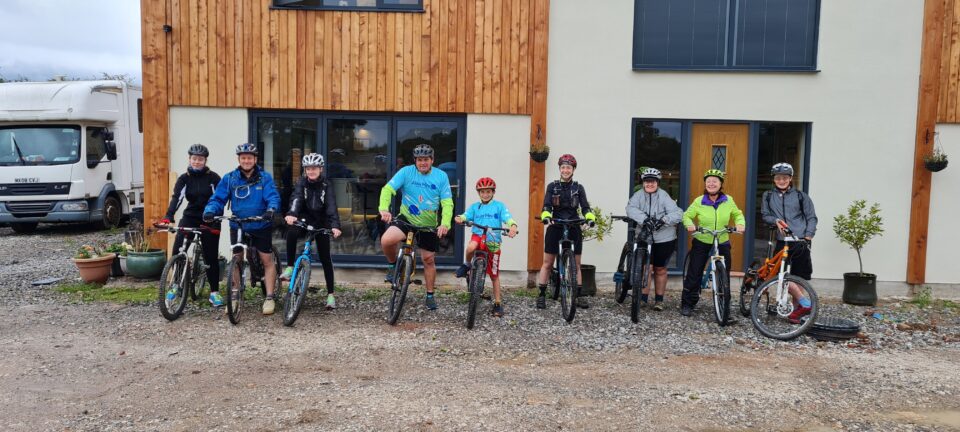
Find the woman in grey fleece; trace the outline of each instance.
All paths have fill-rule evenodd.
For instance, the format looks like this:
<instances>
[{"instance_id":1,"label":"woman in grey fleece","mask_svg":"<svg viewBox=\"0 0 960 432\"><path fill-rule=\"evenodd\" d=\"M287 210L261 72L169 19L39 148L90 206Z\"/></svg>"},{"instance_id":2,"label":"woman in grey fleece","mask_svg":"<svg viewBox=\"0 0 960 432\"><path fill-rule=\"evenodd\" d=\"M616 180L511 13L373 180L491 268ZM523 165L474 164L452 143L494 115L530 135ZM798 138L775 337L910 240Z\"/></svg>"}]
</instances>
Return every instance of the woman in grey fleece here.
<instances>
[{"instance_id":1,"label":"woman in grey fleece","mask_svg":"<svg viewBox=\"0 0 960 432\"><path fill-rule=\"evenodd\" d=\"M658 187L662 176L659 170L652 168L646 168L641 174L642 188L633 194L626 208L627 215L638 223L642 223L648 218L664 221L663 226L654 233L650 259L655 289L655 301L652 309L658 311L663 311L663 302L668 276L666 266L676 249L677 230L676 225L682 221L682 211L666 191ZM648 305L650 284L648 280L641 294L642 305ZM639 295L636 291L632 295Z\"/></svg>"}]
</instances>

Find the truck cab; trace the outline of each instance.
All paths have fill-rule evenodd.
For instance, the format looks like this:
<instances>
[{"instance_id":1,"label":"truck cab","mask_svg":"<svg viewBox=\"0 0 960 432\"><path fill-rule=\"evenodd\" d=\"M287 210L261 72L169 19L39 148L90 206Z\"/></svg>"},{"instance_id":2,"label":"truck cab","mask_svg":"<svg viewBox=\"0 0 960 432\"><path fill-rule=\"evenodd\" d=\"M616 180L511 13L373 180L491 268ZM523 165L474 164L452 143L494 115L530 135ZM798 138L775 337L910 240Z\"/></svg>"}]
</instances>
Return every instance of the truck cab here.
<instances>
[{"instance_id":1,"label":"truck cab","mask_svg":"<svg viewBox=\"0 0 960 432\"><path fill-rule=\"evenodd\" d=\"M71 82L8 83L0 84L0 223L8 224L19 233L34 231L38 223L79 222L92 222L102 227L116 227L125 215L142 206L143 194L143 145L140 109L141 91L121 81L69 81Z\"/></svg>"}]
</instances>

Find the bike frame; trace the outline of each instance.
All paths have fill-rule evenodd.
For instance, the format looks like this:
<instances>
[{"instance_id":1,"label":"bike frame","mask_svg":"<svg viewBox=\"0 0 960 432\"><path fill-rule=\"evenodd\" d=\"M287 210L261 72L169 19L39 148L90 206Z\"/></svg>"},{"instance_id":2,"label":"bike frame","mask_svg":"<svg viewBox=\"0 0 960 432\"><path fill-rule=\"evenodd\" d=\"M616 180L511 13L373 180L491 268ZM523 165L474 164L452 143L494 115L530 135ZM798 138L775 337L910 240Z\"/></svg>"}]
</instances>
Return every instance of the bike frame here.
<instances>
[{"instance_id":1,"label":"bike frame","mask_svg":"<svg viewBox=\"0 0 960 432\"><path fill-rule=\"evenodd\" d=\"M488 234L492 231L499 231L504 232L510 230L500 227L488 227L470 222L463 224L468 227L477 227L484 230L479 244L477 250L474 251L474 255L471 261L471 268L480 255L485 259L484 274L486 274L486 269L489 265L492 253L487 246L487 241Z\"/></svg>"},{"instance_id":2,"label":"bike frame","mask_svg":"<svg viewBox=\"0 0 960 432\"><path fill-rule=\"evenodd\" d=\"M789 291L784 281L785 277L789 272L789 257L790 243L794 243L804 241L797 237L787 228L784 238L784 246L782 250L782 255L777 276L777 291L776 295L777 303L777 311L778 315L785 317L789 315L794 309L789 297Z\"/></svg>"},{"instance_id":3,"label":"bike frame","mask_svg":"<svg viewBox=\"0 0 960 432\"><path fill-rule=\"evenodd\" d=\"M300 273L303 261L307 261L307 265L311 265L312 261L310 257L312 245L317 235L329 235L331 231L324 228L314 228L313 226L307 225L301 221L299 221L293 225L306 230L308 234L305 239L305 242L302 251L294 263L293 270L288 287L288 292L293 293L296 280L296 276Z\"/></svg>"},{"instance_id":4,"label":"bike frame","mask_svg":"<svg viewBox=\"0 0 960 432\"><path fill-rule=\"evenodd\" d=\"M705 270L701 283L701 290L706 287L707 279L707 273L709 272L713 290L717 287L716 264L718 261L724 264L725 268L727 267L724 256L719 251L719 236L723 233L736 233L730 228L726 228L722 230L709 230L701 227L697 229L697 232L713 235L713 243L709 265Z\"/></svg>"}]
</instances>

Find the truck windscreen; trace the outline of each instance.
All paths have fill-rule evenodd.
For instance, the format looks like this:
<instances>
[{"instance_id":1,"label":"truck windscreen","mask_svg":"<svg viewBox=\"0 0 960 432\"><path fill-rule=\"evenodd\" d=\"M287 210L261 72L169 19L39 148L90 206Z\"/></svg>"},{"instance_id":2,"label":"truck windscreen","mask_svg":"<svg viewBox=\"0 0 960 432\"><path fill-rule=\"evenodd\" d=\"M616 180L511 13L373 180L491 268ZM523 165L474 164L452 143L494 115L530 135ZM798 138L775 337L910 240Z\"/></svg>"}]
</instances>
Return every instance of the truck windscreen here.
<instances>
[{"instance_id":1,"label":"truck windscreen","mask_svg":"<svg viewBox=\"0 0 960 432\"><path fill-rule=\"evenodd\" d=\"M0 165L24 165L29 166L71 164L79 161L81 136L79 126L71 125L45 125L41 126L0 126Z\"/></svg>"}]
</instances>

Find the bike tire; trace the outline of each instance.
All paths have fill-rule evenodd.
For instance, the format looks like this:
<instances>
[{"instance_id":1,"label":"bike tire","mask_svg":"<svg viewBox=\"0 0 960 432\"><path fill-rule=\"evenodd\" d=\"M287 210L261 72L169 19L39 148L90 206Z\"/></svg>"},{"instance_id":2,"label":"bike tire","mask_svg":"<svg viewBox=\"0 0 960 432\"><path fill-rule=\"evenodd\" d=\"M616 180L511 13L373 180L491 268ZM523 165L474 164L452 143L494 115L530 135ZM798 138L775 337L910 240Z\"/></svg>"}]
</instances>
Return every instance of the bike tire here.
<instances>
[{"instance_id":1,"label":"bike tire","mask_svg":"<svg viewBox=\"0 0 960 432\"><path fill-rule=\"evenodd\" d=\"M486 268L487 264L485 258L476 258L473 263L470 274L469 295L468 310L466 327L471 330L475 324L478 305L481 299L486 277Z\"/></svg>"},{"instance_id":2,"label":"bike tire","mask_svg":"<svg viewBox=\"0 0 960 432\"><path fill-rule=\"evenodd\" d=\"M226 287L227 291L226 300L228 317L231 323L235 325L239 323L244 302L244 298L246 287L246 279L244 275L244 263L242 257L234 255L227 268L227 272L226 276L227 280Z\"/></svg>"},{"instance_id":3,"label":"bike tire","mask_svg":"<svg viewBox=\"0 0 960 432\"><path fill-rule=\"evenodd\" d=\"M279 252L277 246L272 248L273 261L275 269L274 285L274 296L275 302L282 304L284 300L284 296L277 294L281 290L282 282L280 278L283 269L281 264ZM309 284L309 279L306 283Z\"/></svg>"},{"instance_id":4,"label":"bike tire","mask_svg":"<svg viewBox=\"0 0 960 432\"><path fill-rule=\"evenodd\" d=\"M177 254L168 260L163 268L158 289L158 306L162 316L169 321L173 321L180 317L187 302L189 288L183 286L185 279L183 275L191 269L187 268L187 264L186 256L182 254ZM175 288L176 298L167 301L166 294L168 287L175 283Z\"/></svg>"},{"instance_id":5,"label":"bike tire","mask_svg":"<svg viewBox=\"0 0 960 432\"><path fill-rule=\"evenodd\" d=\"M306 297L311 275L311 266L309 260L305 259L300 261L294 271L294 276L286 290L283 297L283 324L288 327L293 325L302 309Z\"/></svg>"},{"instance_id":6,"label":"bike tire","mask_svg":"<svg viewBox=\"0 0 960 432\"><path fill-rule=\"evenodd\" d=\"M730 300L731 296L729 286L729 277L724 263L718 262L715 269L713 292L715 319L718 325L724 326L728 323L730 310Z\"/></svg>"},{"instance_id":7,"label":"bike tire","mask_svg":"<svg viewBox=\"0 0 960 432\"><path fill-rule=\"evenodd\" d=\"M753 293L752 292L756 287L757 281L749 276L749 270L747 274L743 276L740 289L739 304L739 310L742 316L746 318L750 318L750 307L752 300ZM755 279L757 276L753 276Z\"/></svg>"},{"instance_id":8,"label":"bike tire","mask_svg":"<svg viewBox=\"0 0 960 432\"><path fill-rule=\"evenodd\" d=\"M554 268L551 272L550 277L550 281L552 291L551 294L553 300L558 300L560 296L560 285L561 281L560 280L558 268Z\"/></svg>"},{"instance_id":9,"label":"bike tire","mask_svg":"<svg viewBox=\"0 0 960 432\"><path fill-rule=\"evenodd\" d=\"M797 284L811 302L811 312L798 324L790 323L777 308L776 299L776 290L779 279L774 277L756 289L751 304L751 321L758 332L769 338L786 341L794 339L806 333L816 322L819 312L819 305L818 296L808 281L796 276L788 274L784 278L784 283L788 282Z\"/></svg>"},{"instance_id":10,"label":"bike tire","mask_svg":"<svg viewBox=\"0 0 960 432\"><path fill-rule=\"evenodd\" d=\"M207 285L206 270L204 270L205 265L206 265L202 257L201 247L198 243L195 247L192 269L191 285L190 293L192 301L196 301L202 298L202 295Z\"/></svg>"},{"instance_id":11,"label":"bike tire","mask_svg":"<svg viewBox=\"0 0 960 432\"><path fill-rule=\"evenodd\" d=\"M632 250L631 246L628 242L624 246L619 259L618 266L616 271L621 275L620 281L615 283L615 299L617 303L622 304L625 300L631 288L629 277L631 270L631 254Z\"/></svg>"},{"instance_id":12,"label":"bike tire","mask_svg":"<svg viewBox=\"0 0 960 432\"><path fill-rule=\"evenodd\" d=\"M397 264L392 293L389 303L388 314L388 324L395 325L398 321L402 311L409 285L411 282L410 278L413 270L411 266L413 265L412 258L405 254Z\"/></svg>"},{"instance_id":13,"label":"bike tire","mask_svg":"<svg viewBox=\"0 0 960 432\"><path fill-rule=\"evenodd\" d=\"M631 284L635 287L634 290L631 305L631 321L638 324L641 304L641 293L648 283L649 276L647 273L649 270L647 265L648 259L646 248L638 248L634 257L634 261L632 266L631 279Z\"/></svg>"},{"instance_id":14,"label":"bike tire","mask_svg":"<svg viewBox=\"0 0 960 432\"><path fill-rule=\"evenodd\" d=\"M577 285L577 268L574 251L569 249L561 252L561 265L563 265L565 270L560 282L560 290L561 312L562 316L568 323L573 321L577 310L576 302L579 291Z\"/></svg>"}]
</instances>

